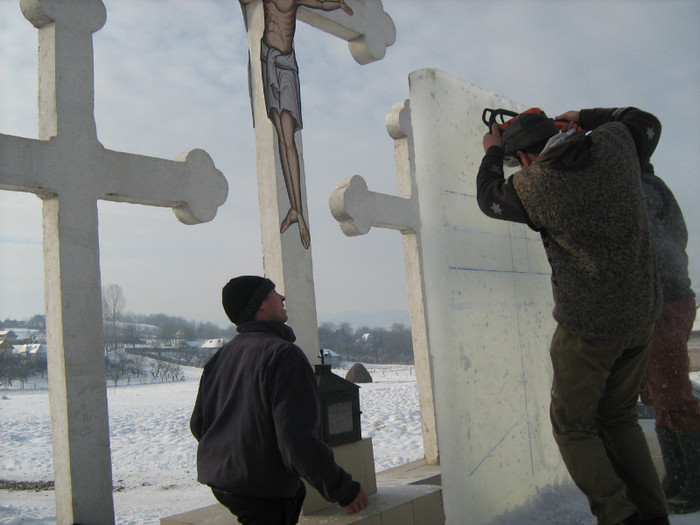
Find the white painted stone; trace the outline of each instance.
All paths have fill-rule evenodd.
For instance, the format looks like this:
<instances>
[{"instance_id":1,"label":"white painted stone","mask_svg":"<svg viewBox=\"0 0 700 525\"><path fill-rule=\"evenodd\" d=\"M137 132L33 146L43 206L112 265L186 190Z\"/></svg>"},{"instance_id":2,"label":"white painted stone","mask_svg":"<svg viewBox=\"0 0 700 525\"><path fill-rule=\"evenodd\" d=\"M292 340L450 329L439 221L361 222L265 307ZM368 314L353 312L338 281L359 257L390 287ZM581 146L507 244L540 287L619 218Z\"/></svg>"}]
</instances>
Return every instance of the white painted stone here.
<instances>
[{"instance_id":1,"label":"white painted stone","mask_svg":"<svg viewBox=\"0 0 700 525\"><path fill-rule=\"evenodd\" d=\"M280 224L290 207L278 149L275 129L268 118L263 92L260 51L265 19L262 0L243 0L244 16L249 38L250 73L250 88L256 143L259 206L260 210L264 274L275 282L285 296L290 325L294 328L298 344L313 365L319 362L317 357L320 350L311 248L306 249L301 245L296 224L292 225L284 234L280 234ZM381 0L348 0L347 4L353 11L352 17L341 10L325 11L300 7L297 13L298 19L349 42L350 51L357 62L364 64L380 59L385 55L386 47L394 43L396 35L394 24L388 14L384 12ZM304 204L305 217L313 238L313 223L308 217L302 138L301 130L295 133L296 147L299 153L301 197Z\"/></svg>"},{"instance_id":2,"label":"white painted stone","mask_svg":"<svg viewBox=\"0 0 700 525\"><path fill-rule=\"evenodd\" d=\"M331 194L330 201L331 210L346 236L358 235L367 233L371 227L378 227L394 229L401 231L415 231L419 222L417 204L415 200L368 191L366 183L362 177L357 175L341 180L338 184L336 190Z\"/></svg>"},{"instance_id":3,"label":"white painted stone","mask_svg":"<svg viewBox=\"0 0 700 525\"><path fill-rule=\"evenodd\" d=\"M359 482L367 495L374 495L377 491L377 484L372 443L372 438L364 438L356 442L333 446L334 461L341 467L352 474L353 480ZM302 515L314 514L323 509L336 506L337 503L328 502L317 490L304 480L307 491L302 508Z\"/></svg>"},{"instance_id":4,"label":"white painted stone","mask_svg":"<svg viewBox=\"0 0 700 525\"><path fill-rule=\"evenodd\" d=\"M180 221L188 225L212 220L227 194L227 182L205 151L194 150L171 161L107 150L98 142L95 130L92 34L103 26L106 20L106 12L101 0L20 0L23 14L39 31L39 140L0 135L0 189L33 193L43 199L43 242L44 246L49 390L51 413L57 523L114 523L106 386L102 334L102 316L97 206L98 199L171 207Z\"/></svg>"},{"instance_id":5,"label":"white painted stone","mask_svg":"<svg viewBox=\"0 0 700 525\"><path fill-rule=\"evenodd\" d=\"M303 8L299 12L299 19L315 27L348 41L349 50L357 63L364 65L382 59L385 55L387 47L395 44L396 30L391 18L383 9L381 0L346 0L346 4L353 10L353 15L349 16L341 11L331 11L327 12Z\"/></svg>"},{"instance_id":6,"label":"white painted stone","mask_svg":"<svg viewBox=\"0 0 700 525\"><path fill-rule=\"evenodd\" d=\"M483 155L482 138L487 130L480 119L484 107L524 109L514 102L436 70L430 69L411 72L409 101L395 105L386 126L397 142L395 146L401 196L417 202L419 221L418 231L402 230L421 412L426 426L424 409L434 410L434 434L423 440L432 446L437 436L447 523L461 524L466 515L473 525L492 523L498 516L536 496L545 487L571 483L551 434L548 412L551 377L548 348L553 329L550 270L538 235L523 225L490 219L482 214L476 202L475 177ZM347 210L341 206L332 212L361 233L373 212L363 209ZM333 195L331 202L352 202L354 197ZM338 192L360 191L342 181ZM345 223L343 230L353 229Z\"/></svg>"},{"instance_id":7,"label":"white painted stone","mask_svg":"<svg viewBox=\"0 0 700 525\"><path fill-rule=\"evenodd\" d=\"M368 191L366 183L358 174L340 181L330 196L329 203L333 216L339 221L341 228L346 235L358 235L367 233L372 226L395 229L402 232L407 281L409 310L420 407L425 460L433 465L439 462L439 456L433 392L433 375L428 346L424 291L421 274L422 238L418 205L418 190L415 184L413 157L409 154L413 149L409 104L405 101L394 105L386 120L387 130L394 139L396 166L399 188L399 196L384 195Z\"/></svg>"}]
</instances>

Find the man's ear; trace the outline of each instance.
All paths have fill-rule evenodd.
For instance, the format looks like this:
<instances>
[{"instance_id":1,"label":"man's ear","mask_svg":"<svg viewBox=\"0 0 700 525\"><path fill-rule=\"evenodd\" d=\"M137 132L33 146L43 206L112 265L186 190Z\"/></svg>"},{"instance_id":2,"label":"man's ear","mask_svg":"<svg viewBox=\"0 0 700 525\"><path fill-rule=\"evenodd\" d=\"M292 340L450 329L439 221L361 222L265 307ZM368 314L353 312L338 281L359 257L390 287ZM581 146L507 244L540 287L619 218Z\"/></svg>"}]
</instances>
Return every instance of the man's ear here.
<instances>
[{"instance_id":1,"label":"man's ear","mask_svg":"<svg viewBox=\"0 0 700 525\"><path fill-rule=\"evenodd\" d=\"M517 154L518 158L520 161L521 166L529 167L532 164L532 160L529 155L525 152L521 150L518 150L516 154Z\"/></svg>"},{"instance_id":2,"label":"man's ear","mask_svg":"<svg viewBox=\"0 0 700 525\"><path fill-rule=\"evenodd\" d=\"M265 298L256 312L254 316L254 320L269 320L268 317L267 298L268 300L269 295Z\"/></svg>"}]
</instances>

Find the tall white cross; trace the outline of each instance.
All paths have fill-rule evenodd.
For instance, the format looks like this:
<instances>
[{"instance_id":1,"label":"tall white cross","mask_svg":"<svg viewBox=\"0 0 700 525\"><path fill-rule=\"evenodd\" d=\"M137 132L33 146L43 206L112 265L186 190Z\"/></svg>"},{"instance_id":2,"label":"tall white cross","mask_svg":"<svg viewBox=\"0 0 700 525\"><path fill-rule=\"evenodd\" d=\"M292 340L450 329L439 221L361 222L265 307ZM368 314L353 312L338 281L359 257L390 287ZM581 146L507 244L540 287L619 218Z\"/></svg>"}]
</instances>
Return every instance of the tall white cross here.
<instances>
[{"instance_id":1,"label":"tall white cross","mask_svg":"<svg viewBox=\"0 0 700 525\"><path fill-rule=\"evenodd\" d=\"M264 272L284 291L290 324L295 330L298 344L305 352L311 363L315 363L319 350L318 330L311 250L303 245L294 225L281 235L280 226L290 207L279 154L275 129L268 118L264 97L261 60L261 40L265 27L264 0L241 0L249 39L250 65L250 87L256 140L259 202L260 206ZM345 0L352 12L352 16L341 9L329 11L299 7L296 14L298 19L349 42L350 52L358 63L365 64L384 58L387 46L394 44L396 33L393 21L383 9L381 0ZM306 202L306 188L302 156L299 152L300 184L301 201ZM297 131L295 141L298 152L302 151L301 131ZM293 4L292 0L280 3Z\"/></svg>"},{"instance_id":2,"label":"tall white cross","mask_svg":"<svg viewBox=\"0 0 700 525\"><path fill-rule=\"evenodd\" d=\"M415 181L410 111L408 101L395 104L386 119L387 129L394 140L395 156L399 190L399 196L370 192L364 179L358 174L339 181L329 200L331 211L345 234L351 236L366 234L372 227L394 229L402 232L412 337L422 425L425 459L430 463L438 463L439 457L432 379L428 341L428 327L423 279L423 251L417 186Z\"/></svg>"},{"instance_id":3,"label":"tall white cross","mask_svg":"<svg viewBox=\"0 0 700 525\"><path fill-rule=\"evenodd\" d=\"M97 140L94 113L93 47L92 36L106 22L106 10L101 0L21 0L20 5L25 17L39 30L39 140L0 135L0 189L34 193L43 200L43 234L50 404L52 431L57 523L114 523L114 517L105 371L102 335L102 318L97 203L98 199L157 206L171 207L179 220L187 225L211 221L227 197L227 181L206 152L194 149L172 161L107 150Z\"/></svg>"}]
</instances>

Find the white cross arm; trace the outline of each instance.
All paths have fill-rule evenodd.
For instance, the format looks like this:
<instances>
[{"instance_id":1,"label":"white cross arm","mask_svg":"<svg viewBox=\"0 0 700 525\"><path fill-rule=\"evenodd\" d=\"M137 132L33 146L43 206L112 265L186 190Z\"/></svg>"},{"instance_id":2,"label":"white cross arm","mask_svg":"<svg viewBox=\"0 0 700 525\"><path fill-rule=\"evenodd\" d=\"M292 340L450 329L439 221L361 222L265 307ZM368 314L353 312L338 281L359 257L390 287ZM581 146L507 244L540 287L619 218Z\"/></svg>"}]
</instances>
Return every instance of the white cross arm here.
<instances>
[{"instance_id":1,"label":"white cross arm","mask_svg":"<svg viewBox=\"0 0 700 525\"><path fill-rule=\"evenodd\" d=\"M208 153L200 149L194 149L176 157L174 161L111 151L106 151L104 161L108 171L102 178L106 181L107 190L100 198L114 201L171 207L180 222L191 225L210 221L215 217L218 207L225 202L228 191L228 184L222 172L216 168Z\"/></svg>"},{"instance_id":2,"label":"white cross arm","mask_svg":"<svg viewBox=\"0 0 700 525\"><path fill-rule=\"evenodd\" d=\"M325 11L303 8L299 9L298 18L302 21L345 40L349 42L349 49L354 59L360 64L364 65L381 59L385 56L387 47L393 45L396 39L396 29L392 19L384 10L381 0L346 0L346 4L353 10L352 17L340 9L333 11Z\"/></svg>"},{"instance_id":3,"label":"white cross arm","mask_svg":"<svg viewBox=\"0 0 700 525\"><path fill-rule=\"evenodd\" d=\"M82 195L88 199L100 199L166 207L171 207L179 220L187 225L211 221L215 217L218 207L225 202L228 191L228 184L222 173L217 169L208 153L198 148L178 156L174 161L106 150L99 145L85 148L85 155L77 159L77 150L73 155L61 154L62 146L59 139L44 141L0 134L0 189L36 193L40 198L69 192Z\"/></svg>"},{"instance_id":4,"label":"white cross arm","mask_svg":"<svg viewBox=\"0 0 700 525\"><path fill-rule=\"evenodd\" d=\"M37 160L35 155L41 152L47 143L39 140L0 134L0 190L19 191L34 193L40 196L53 193L48 184L40 174L43 166L42 162Z\"/></svg>"},{"instance_id":5,"label":"white cross arm","mask_svg":"<svg viewBox=\"0 0 700 525\"><path fill-rule=\"evenodd\" d=\"M30 21L37 29L58 20L72 20L78 25L85 28L91 33L99 30L104 24L106 20L106 8L101 0L93 0L77 2L68 2L64 0L20 0L20 7L26 19Z\"/></svg>"},{"instance_id":6,"label":"white cross arm","mask_svg":"<svg viewBox=\"0 0 700 525\"><path fill-rule=\"evenodd\" d=\"M334 217L340 224L342 231L349 236L361 235L367 233L372 226L399 230L404 233L413 232L418 230L420 223L417 202L412 199L369 191L365 181L359 174L340 180L329 198L330 209Z\"/></svg>"},{"instance_id":7,"label":"white cross arm","mask_svg":"<svg viewBox=\"0 0 700 525\"><path fill-rule=\"evenodd\" d=\"M381 59L385 56L387 47L393 45L396 39L396 29L392 19L384 10L381 0L346 0L346 4L354 12L351 16L341 9L330 11L300 7L297 13L297 18L306 23L349 42L349 49L354 59L360 64L364 65ZM243 0L243 3L251 3L256 0ZM298 2L303 6L305 1ZM317 2L307 2L311 5Z\"/></svg>"}]
</instances>

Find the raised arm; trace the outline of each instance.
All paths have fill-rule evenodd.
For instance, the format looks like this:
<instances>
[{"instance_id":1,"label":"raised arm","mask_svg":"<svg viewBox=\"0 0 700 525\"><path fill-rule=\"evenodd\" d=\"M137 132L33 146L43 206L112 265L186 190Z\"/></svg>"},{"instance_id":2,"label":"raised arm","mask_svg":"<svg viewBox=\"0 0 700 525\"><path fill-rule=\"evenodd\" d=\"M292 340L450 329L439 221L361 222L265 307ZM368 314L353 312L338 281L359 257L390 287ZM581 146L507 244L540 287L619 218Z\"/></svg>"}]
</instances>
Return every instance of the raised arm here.
<instances>
[{"instance_id":1,"label":"raised arm","mask_svg":"<svg viewBox=\"0 0 700 525\"><path fill-rule=\"evenodd\" d=\"M482 212L492 218L528 224L531 228L536 229L530 221L526 212L512 184L512 176L505 180L503 168L504 152L502 145L501 138L496 124L492 130L483 137L483 145L485 154L480 165L476 183L477 187L477 201Z\"/></svg>"},{"instance_id":2,"label":"raised arm","mask_svg":"<svg viewBox=\"0 0 700 525\"><path fill-rule=\"evenodd\" d=\"M642 166L646 165L649 161L658 144L661 132L661 123L654 115L634 107L626 107L624 108L606 108L584 109L580 111L570 111L556 118L568 120L571 124L576 123L586 130L592 130L608 122L617 121L623 123L631 131L638 153L640 162Z\"/></svg>"},{"instance_id":3,"label":"raised arm","mask_svg":"<svg viewBox=\"0 0 700 525\"><path fill-rule=\"evenodd\" d=\"M318 9L326 11L331 11L341 9L347 13L348 15L352 15L353 13L352 9L346 4L344 0L298 0L296 4L315 9Z\"/></svg>"}]
</instances>

